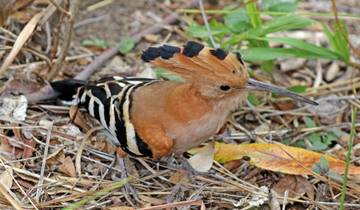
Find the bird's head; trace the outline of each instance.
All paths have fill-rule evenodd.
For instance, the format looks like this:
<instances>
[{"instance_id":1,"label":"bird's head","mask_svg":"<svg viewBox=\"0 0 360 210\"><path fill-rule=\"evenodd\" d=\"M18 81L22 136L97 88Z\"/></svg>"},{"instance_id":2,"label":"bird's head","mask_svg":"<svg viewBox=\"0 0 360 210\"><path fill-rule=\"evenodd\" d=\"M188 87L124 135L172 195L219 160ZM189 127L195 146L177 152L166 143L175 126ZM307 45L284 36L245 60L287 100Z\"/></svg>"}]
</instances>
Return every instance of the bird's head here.
<instances>
[{"instance_id":1,"label":"bird's head","mask_svg":"<svg viewBox=\"0 0 360 210\"><path fill-rule=\"evenodd\" d=\"M294 99L313 104L316 103L304 97L287 90L287 89L271 85L249 78L248 72L244 63L239 53L229 53L221 49L215 49L207 47L199 43L192 41L188 41L184 47L179 47L167 45L163 45L159 47L151 47L145 50L141 57L145 62L149 62L155 65L166 69L179 75L188 82L192 83L199 91L202 96L212 99L221 99L226 97L230 97L241 94L250 90L256 90L267 91L290 97Z\"/></svg>"}]
</instances>

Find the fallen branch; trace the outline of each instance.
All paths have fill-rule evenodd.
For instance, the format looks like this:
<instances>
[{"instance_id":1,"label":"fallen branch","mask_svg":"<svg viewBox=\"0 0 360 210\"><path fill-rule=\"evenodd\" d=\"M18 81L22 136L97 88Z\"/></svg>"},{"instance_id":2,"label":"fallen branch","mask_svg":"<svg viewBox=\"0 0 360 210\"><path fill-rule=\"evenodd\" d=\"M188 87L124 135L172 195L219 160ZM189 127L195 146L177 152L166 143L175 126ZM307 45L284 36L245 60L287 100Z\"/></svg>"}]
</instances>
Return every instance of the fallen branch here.
<instances>
[{"instance_id":1,"label":"fallen branch","mask_svg":"<svg viewBox=\"0 0 360 210\"><path fill-rule=\"evenodd\" d=\"M74 77L75 79L86 80L97 70L106 62L118 53L118 47L116 46L105 51L101 54L95 58L93 62L84 68L84 70ZM159 33L163 29L163 25L174 24L178 18L178 14L174 12L165 17L163 22L154 25L138 33L131 36L137 44L145 35L152 34ZM37 92L25 95L29 103L34 103L45 100L51 99L56 97L60 94L52 89L52 87L48 84ZM194 0L186 7L189 8L193 7L197 5L198 1Z\"/></svg>"}]
</instances>

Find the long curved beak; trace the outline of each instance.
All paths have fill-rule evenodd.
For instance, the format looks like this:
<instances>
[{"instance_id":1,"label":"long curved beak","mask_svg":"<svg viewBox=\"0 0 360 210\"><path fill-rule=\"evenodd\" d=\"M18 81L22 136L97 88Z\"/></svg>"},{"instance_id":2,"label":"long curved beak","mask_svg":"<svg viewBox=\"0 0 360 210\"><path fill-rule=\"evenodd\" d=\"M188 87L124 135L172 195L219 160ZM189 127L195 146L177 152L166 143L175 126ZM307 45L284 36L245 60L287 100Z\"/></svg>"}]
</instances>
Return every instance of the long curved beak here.
<instances>
[{"instance_id":1,"label":"long curved beak","mask_svg":"<svg viewBox=\"0 0 360 210\"><path fill-rule=\"evenodd\" d=\"M255 80L250 78L248 81L247 89L252 90L265 91L275 93L280 95L289 97L295 100L299 101L313 105L318 105L318 103L303 96L295 93L284 88L269 84Z\"/></svg>"}]
</instances>

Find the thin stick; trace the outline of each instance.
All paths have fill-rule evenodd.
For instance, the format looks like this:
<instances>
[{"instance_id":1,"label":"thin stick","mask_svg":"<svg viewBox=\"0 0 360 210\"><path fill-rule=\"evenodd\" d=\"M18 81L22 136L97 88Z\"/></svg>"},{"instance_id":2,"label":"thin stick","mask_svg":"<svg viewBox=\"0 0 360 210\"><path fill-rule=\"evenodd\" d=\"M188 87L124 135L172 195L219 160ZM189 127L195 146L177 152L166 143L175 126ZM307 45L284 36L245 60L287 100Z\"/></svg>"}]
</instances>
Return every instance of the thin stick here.
<instances>
[{"instance_id":1,"label":"thin stick","mask_svg":"<svg viewBox=\"0 0 360 210\"><path fill-rule=\"evenodd\" d=\"M73 15L67 11L63 8L56 2L53 0L48 0L51 4L55 6L57 9L58 10L66 15L70 17Z\"/></svg>"},{"instance_id":2,"label":"thin stick","mask_svg":"<svg viewBox=\"0 0 360 210\"><path fill-rule=\"evenodd\" d=\"M0 194L2 194L7 201L11 204L14 209L19 210L23 210L23 209L19 203L12 197L11 196L7 191L4 186L0 183Z\"/></svg>"},{"instance_id":3,"label":"thin stick","mask_svg":"<svg viewBox=\"0 0 360 210\"><path fill-rule=\"evenodd\" d=\"M51 135L52 127L52 121L50 125L49 126L46 141L44 152L41 169L40 174L39 182L38 183L38 187L36 192L36 196L35 198L37 202L39 202L41 194L42 194L42 187L44 180L44 174L46 163L46 159L47 161L49 147Z\"/></svg>"},{"instance_id":4,"label":"thin stick","mask_svg":"<svg viewBox=\"0 0 360 210\"><path fill-rule=\"evenodd\" d=\"M171 208L183 206L188 205L198 205L203 206L203 204L202 200L191 200L189 201L185 201L175 202L173 203L160 205L156 206L141 208L138 210L158 210L167 208Z\"/></svg>"},{"instance_id":5,"label":"thin stick","mask_svg":"<svg viewBox=\"0 0 360 210\"><path fill-rule=\"evenodd\" d=\"M219 48L219 46L215 41L212 35L212 34L207 18L204 8L203 2L202 0L198 0L201 13L205 26L207 30L209 39L210 39L211 43L214 48Z\"/></svg>"},{"instance_id":6,"label":"thin stick","mask_svg":"<svg viewBox=\"0 0 360 210\"><path fill-rule=\"evenodd\" d=\"M49 73L47 78L48 80L52 80L56 75L61 66L65 60L70 44L74 26L75 18L78 12L79 6L79 0L71 0L70 3L70 14L68 22L65 26L65 31L64 42L58 58L56 61L55 65L53 65Z\"/></svg>"}]
</instances>

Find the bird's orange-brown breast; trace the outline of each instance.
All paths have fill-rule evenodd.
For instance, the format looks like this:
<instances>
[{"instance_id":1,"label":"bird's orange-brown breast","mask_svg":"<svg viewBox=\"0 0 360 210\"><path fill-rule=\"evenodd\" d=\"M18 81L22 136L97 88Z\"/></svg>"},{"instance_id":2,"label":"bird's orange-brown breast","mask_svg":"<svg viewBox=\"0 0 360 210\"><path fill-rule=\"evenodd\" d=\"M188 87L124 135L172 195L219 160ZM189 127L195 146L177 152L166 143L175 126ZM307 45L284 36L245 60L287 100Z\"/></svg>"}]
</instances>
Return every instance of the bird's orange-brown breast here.
<instances>
[{"instance_id":1,"label":"bird's orange-brown breast","mask_svg":"<svg viewBox=\"0 0 360 210\"><path fill-rule=\"evenodd\" d=\"M196 139L199 133L195 128L203 126L194 124L197 121L213 111L214 107L214 104L197 95L196 91L191 86L189 83L181 83L170 81L162 81L154 84L150 86L144 87L140 90L134 93L132 111L132 118L131 120L135 127L137 133L150 148L153 154L153 158L157 158L172 153L175 146L184 139L188 140L184 146L188 145ZM191 131L187 129L192 123L194 127Z\"/></svg>"}]
</instances>

